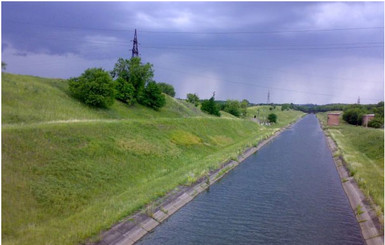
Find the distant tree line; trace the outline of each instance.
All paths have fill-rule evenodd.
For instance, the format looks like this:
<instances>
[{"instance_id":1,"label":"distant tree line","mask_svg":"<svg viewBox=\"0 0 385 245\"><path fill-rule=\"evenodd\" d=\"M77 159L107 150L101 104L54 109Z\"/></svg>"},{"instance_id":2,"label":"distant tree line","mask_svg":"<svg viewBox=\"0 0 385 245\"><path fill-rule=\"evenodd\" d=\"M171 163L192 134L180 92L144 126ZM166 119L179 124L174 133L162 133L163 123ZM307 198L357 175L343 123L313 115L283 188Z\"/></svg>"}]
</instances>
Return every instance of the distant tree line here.
<instances>
[{"instance_id":1,"label":"distant tree line","mask_svg":"<svg viewBox=\"0 0 385 245\"><path fill-rule=\"evenodd\" d=\"M362 121L363 115L368 114L375 114L375 117L368 124L369 127L379 128L384 126L384 102L380 102L376 104L369 104L365 105L359 104L333 104L321 105L307 104L303 105L285 104L285 108L291 108L289 109L299 110L308 113L312 113L332 111L343 111L343 119L350 124L355 125L362 125Z\"/></svg>"},{"instance_id":2,"label":"distant tree line","mask_svg":"<svg viewBox=\"0 0 385 245\"><path fill-rule=\"evenodd\" d=\"M197 107L200 103L201 105L201 109L202 111L212 115L219 116L220 116L220 110L224 111L233 115L237 117L246 117L247 113L247 107L251 104L245 99L241 101L233 100L221 101L219 100L215 101L215 95L214 95L208 100L200 100L198 96L196 94L188 93L186 97L186 101L193 104Z\"/></svg>"},{"instance_id":3,"label":"distant tree line","mask_svg":"<svg viewBox=\"0 0 385 245\"><path fill-rule=\"evenodd\" d=\"M375 114L374 119L371 120L368 124L369 127L380 128L384 127L384 102L379 102L378 104L364 105L357 104L351 105L346 106L343 112L343 119L350 124L355 125L362 125L362 123L363 115L368 114Z\"/></svg>"},{"instance_id":4,"label":"distant tree line","mask_svg":"<svg viewBox=\"0 0 385 245\"><path fill-rule=\"evenodd\" d=\"M96 107L101 107L105 108L111 106L116 99L128 105L132 105L138 103L156 110L158 110L165 105L166 101L165 97L163 93L167 94L173 97L175 96L175 91L172 85L165 83L157 83L153 80L154 72L151 63L143 64L138 56L131 59L119 58L112 71L108 72L100 68L92 68L88 69L78 77L69 79L69 89L71 94L76 98L88 105Z\"/></svg>"}]
</instances>

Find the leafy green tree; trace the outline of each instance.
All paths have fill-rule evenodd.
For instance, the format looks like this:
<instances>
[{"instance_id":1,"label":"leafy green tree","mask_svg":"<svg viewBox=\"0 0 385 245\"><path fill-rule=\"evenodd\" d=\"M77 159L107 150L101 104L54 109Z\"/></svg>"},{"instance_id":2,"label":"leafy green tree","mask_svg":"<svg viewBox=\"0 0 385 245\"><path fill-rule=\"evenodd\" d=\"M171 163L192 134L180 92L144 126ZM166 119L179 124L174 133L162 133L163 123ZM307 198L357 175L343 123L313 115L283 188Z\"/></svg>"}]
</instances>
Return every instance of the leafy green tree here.
<instances>
[{"instance_id":1,"label":"leafy green tree","mask_svg":"<svg viewBox=\"0 0 385 245\"><path fill-rule=\"evenodd\" d=\"M282 104L281 109L281 111L289 110L290 108L290 104Z\"/></svg>"},{"instance_id":2,"label":"leafy green tree","mask_svg":"<svg viewBox=\"0 0 385 245\"><path fill-rule=\"evenodd\" d=\"M101 68L91 68L88 69L78 77L69 79L69 89L71 94L76 98L88 105L99 107L106 107L110 106L114 103L115 93L115 84L112 79L108 72L105 71Z\"/></svg>"},{"instance_id":3,"label":"leafy green tree","mask_svg":"<svg viewBox=\"0 0 385 245\"><path fill-rule=\"evenodd\" d=\"M378 128L383 128L384 126L384 118L382 117L383 118L375 116L371 121L369 121L368 125L369 127Z\"/></svg>"},{"instance_id":4,"label":"leafy green tree","mask_svg":"<svg viewBox=\"0 0 385 245\"><path fill-rule=\"evenodd\" d=\"M116 98L121 101L130 105L134 104L136 100L135 95L135 89L133 85L125 80L121 77L119 77L116 81Z\"/></svg>"},{"instance_id":5,"label":"leafy green tree","mask_svg":"<svg viewBox=\"0 0 385 245\"><path fill-rule=\"evenodd\" d=\"M166 104L165 96L164 96L159 88L156 83L157 82L151 81L146 86L139 96L139 103L146 106L156 110L158 110Z\"/></svg>"},{"instance_id":6,"label":"leafy green tree","mask_svg":"<svg viewBox=\"0 0 385 245\"><path fill-rule=\"evenodd\" d=\"M240 108L241 114L244 118L245 117L247 116L247 108L249 104L250 104L248 100L244 99L244 101L243 99L240 105L241 109Z\"/></svg>"},{"instance_id":7,"label":"leafy green tree","mask_svg":"<svg viewBox=\"0 0 385 245\"><path fill-rule=\"evenodd\" d=\"M214 96L213 96L208 100L204 100L202 103L201 110L209 114L215 115L216 116L220 116L219 106L216 104L214 100Z\"/></svg>"},{"instance_id":8,"label":"leafy green tree","mask_svg":"<svg viewBox=\"0 0 385 245\"><path fill-rule=\"evenodd\" d=\"M134 57L128 60L128 59L119 58L114 68L111 72L111 76L114 78L121 78L120 83L124 83L131 84L134 89L134 97L136 101L140 102L139 99L140 94L142 93L146 85L153 80L154 73L152 67L151 63L142 64L140 57ZM129 85L124 84L118 87L118 89L124 89L120 93L120 97L127 98L125 97L130 97L131 90L127 89ZM125 90L129 92L128 96L124 94Z\"/></svg>"},{"instance_id":9,"label":"leafy green tree","mask_svg":"<svg viewBox=\"0 0 385 245\"><path fill-rule=\"evenodd\" d=\"M199 97L194 93L195 94L188 93L187 96L187 102L194 104L196 106L200 105L199 104Z\"/></svg>"},{"instance_id":10,"label":"leafy green tree","mask_svg":"<svg viewBox=\"0 0 385 245\"><path fill-rule=\"evenodd\" d=\"M239 101L235 100L227 100L224 106L224 111L225 111L237 117L239 117L241 114L241 106Z\"/></svg>"},{"instance_id":11,"label":"leafy green tree","mask_svg":"<svg viewBox=\"0 0 385 245\"><path fill-rule=\"evenodd\" d=\"M173 86L169 84L165 83L157 83L157 85L162 92L172 97L175 97L175 93L176 94Z\"/></svg>"},{"instance_id":12,"label":"leafy green tree","mask_svg":"<svg viewBox=\"0 0 385 245\"><path fill-rule=\"evenodd\" d=\"M277 115L273 113L272 113L268 115L268 121L271 123L276 123L277 121Z\"/></svg>"},{"instance_id":13,"label":"leafy green tree","mask_svg":"<svg viewBox=\"0 0 385 245\"><path fill-rule=\"evenodd\" d=\"M361 108L363 107L354 106L356 107L352 107L344 111L343 115L343 119L350 124L355 125L361 125L362 123L362 118L365 113L365 111Z\"/></svg>"}]
</instances>

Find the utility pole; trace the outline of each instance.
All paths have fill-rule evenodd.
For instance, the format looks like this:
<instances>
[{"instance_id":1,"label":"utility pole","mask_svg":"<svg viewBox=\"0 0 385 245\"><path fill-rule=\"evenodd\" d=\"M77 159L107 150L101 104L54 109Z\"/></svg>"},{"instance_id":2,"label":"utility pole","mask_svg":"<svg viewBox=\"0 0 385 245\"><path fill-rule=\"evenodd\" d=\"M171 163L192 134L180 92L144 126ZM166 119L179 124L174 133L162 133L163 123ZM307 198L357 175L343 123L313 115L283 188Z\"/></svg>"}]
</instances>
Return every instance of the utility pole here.
<instances>
[{"instance_id":1,"label":"utility pole","mask_svg":"<svg viewBox=\"0 0 385 245\"><path fill-rule=\"evenodd\" d=\"M136 28L135 31L133 42L132 54L132 58L134 57L138 57L139 55L138 48L137 33Z\"/></svg>"},{"instance_id":2,"label":"utility pole","mask_svg":"<svg viewBox=\"0 0 385 245\"><path fill-rule=\"evenodd\" d=\"M270 90L268 90L267 100L267 104L270 104Z\"/></svg>"},{"instance_id":3,"label":"utility pole","mask_svg":"<svg viewBox=\"0 0 385 245\"><path fill-rule=\"evenodd\" d=\"M357 104L360 104L360 97L358 97Z\"/></svg>"}]
</instances>

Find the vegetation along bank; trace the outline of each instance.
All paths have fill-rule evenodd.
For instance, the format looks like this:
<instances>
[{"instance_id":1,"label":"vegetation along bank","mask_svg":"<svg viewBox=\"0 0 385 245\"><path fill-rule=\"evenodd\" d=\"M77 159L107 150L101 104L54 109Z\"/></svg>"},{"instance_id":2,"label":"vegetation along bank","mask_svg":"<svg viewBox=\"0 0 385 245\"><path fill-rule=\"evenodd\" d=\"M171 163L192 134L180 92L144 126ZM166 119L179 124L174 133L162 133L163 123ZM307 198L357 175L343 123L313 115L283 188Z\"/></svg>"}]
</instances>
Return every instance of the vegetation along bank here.
<instances>
[{"instance_id":1,"label":"vegetation along bank","mask_svg":"<svg viewBox=\"0 0 385 245\"><path fill-rule=\"evenodd\" d=\"M118 99L104 108L90 106L73 97L69 89L67 80L42 78L2 73L2 243L7 244L73 244L80 243L106 229L125 217L144 208L150 203L179 186L189 185L230 159L235 159L245 148L256 145L279 129L300 117L304 113L292 110L282 111L280 107L270 108L270 106L252 107L248 109L248 116L253 120L254 111L258 110L277 114L277 123L269 126L261 125L247 118L238 118L221 110L221 117L213 116L203 112L193 104L164 94L165 104L155 110L147 106L145 102L128 104Z\"/></svg>"},{"instance_id":2,"label":"vegetation along bank","mask_svg":"<svg viewBox=\"0 0 385 245\"><path fill-rule=\"evenodd\" d=\"M327 112L317 114L325 130L327 135L331 137L336 142L338 149L334 156L339 156L343 159L350 174L355 180L360 188L366 196L374 202L375 206L374 208L383 226L384 198L384 129L368 128L349 124L340 118L340 124L337 126L327 126Z\"/></svg>"}]
</instances>

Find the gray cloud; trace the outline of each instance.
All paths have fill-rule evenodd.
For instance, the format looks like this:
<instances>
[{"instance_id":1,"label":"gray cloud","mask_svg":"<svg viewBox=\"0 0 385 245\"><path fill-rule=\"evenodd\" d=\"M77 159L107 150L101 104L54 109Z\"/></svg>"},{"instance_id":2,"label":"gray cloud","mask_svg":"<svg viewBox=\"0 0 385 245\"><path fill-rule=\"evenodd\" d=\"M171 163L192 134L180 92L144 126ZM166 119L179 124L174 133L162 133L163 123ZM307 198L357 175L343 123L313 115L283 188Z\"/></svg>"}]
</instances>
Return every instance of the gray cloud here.
<instances>
[{"instance_id":1,"label":"gray cloud","mask_svg":"<svg viewBox=\"0 0 385 245\"><path fill-rule=\"evenodd\" d=\"M378 99L383 99L384 29L345 29L350 28L383 26L383 2L354 3L346 2L301 3L279 2L155 2L48 2L44 3L2 2L2 59L8 64L7 71L17 73L66 78L78 75L88 67L100 67L111 69L118 57L130 58L133 30L137 28L140 45L139 50L143 61L154 64L156 81L174 84L178 97L184 98L187 92L195 92L207 99L215 89L217 99L247 99L254 102L265 102L269 88L273 102L280 103L286 102L305 103L355 102L355 97L360 96L365 103L376 103ZM341 29L346 30L315 31L300 30Z\"/></svg>"}]
</instances>

